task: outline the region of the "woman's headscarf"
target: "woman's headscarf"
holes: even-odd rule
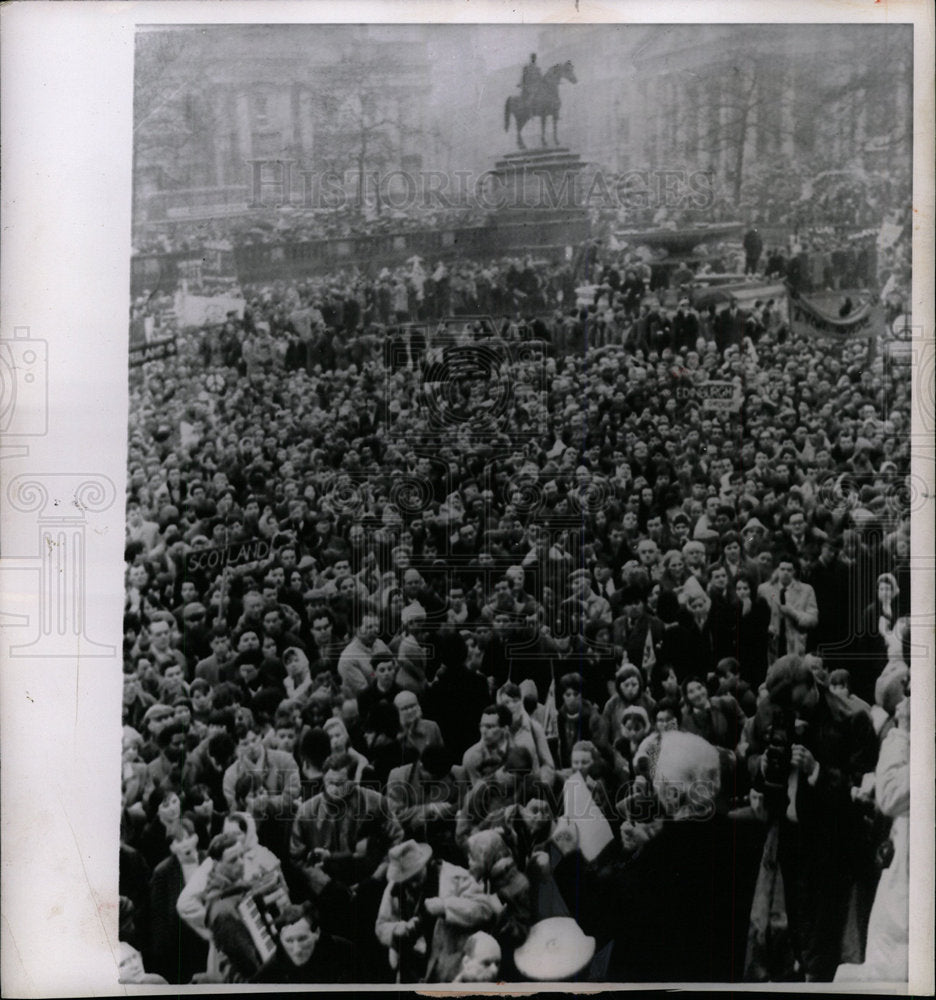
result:
[[[644,707],[637,705],[631,705],[624,709],[621,718],[622,727],[627,718],[638,718],[643,722],[645,733],[649,731],[650,725],[649,715]]]
[[[645,687],[645,680],[643,674],[635,665],[627,663],[621,666],[615,674],[615,689],[621,701],[625,701],[621,692],[621,686],[626,679],[633,678],[637,679],[639,686],[638,692],[634,699],[629,704],[635,703],[640,700],[644,693]]]
[[[892,591],[892,600],[899,595],[900,591],[896,577],[892,573],[886,572],[879,575],[876,582],[878,586],[884,582],[890,584]]]

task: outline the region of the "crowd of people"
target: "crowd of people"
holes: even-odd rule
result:
[[[595,248],[597,283],[586,304],[560,268],[530,260],[465,266],[512,275],[505,288],[553,289],[541,315],[513,293],[489,308],[499,319],[418,325],[426,287],[385,299],[337,276],[245,290],[246,310],[212,329],[178,331],[178,354],[131,371],[127,520],[120,893],[125,977],[148,982],[489,982],[539,979],[622,982],[899,980],[906,977],[909,783],[910,385],[906,370],[866,356],[866,343],[810,339],[788,328],[779,302],[694,310],[687,297],[668,307],[650,295],[648,267],[633,255]],[[712,409],[701,385],[728,382],[734,395]]]
[[[290,205],[271,221],[272,210],[266,207],[225,218],[144,223],[134,232],[132,253],[141,255],[197,251],[207,243],[225,243],[229,248],[277,245],[355,236],[375,236],[385,233],[402,233],[413,230],[480,225],[485,221],[486,212],[477,206],[410,203],[405,210],[363,210],[350,199],[344,207],[314,209]]]

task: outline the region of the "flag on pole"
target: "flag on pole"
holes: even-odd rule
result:
[[[543,725],[544,732],[547,739],[558,739],[558,717],[556,705],[556,691],[555,678],[553,675],[546,699],[544,720]]]
[[[655,647],[653,641],[652,629],[648,625],[641,666],[645,676],[649,677],[650,672],[656,663]]]

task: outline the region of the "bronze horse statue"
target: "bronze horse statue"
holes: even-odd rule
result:
[[[558,146],[557,125],[561,103],[559,96],[559,82],[564,79],[572,83],[578,83],[571,60],[553,65],[543,76],[536,92],[527,99],[522,96],[511,96],[506,99],[504,126],[505,131],[509,130],[511,115],[516,119],[518,148],[525,149],[521,131],[525,124],[534,117],[540,117],[542,146],[546,147],[546,118],[552,118],[554,144]]]

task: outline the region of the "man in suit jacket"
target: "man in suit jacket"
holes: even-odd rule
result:
[[[694,350],[699,334],[699,320],[698,315],[690,306],[689,299],[681,299],[678,304],[677,311],[673,318],[673,324],[674,346],[677,351],[687,351]],[[691,271],[689,280],[692,280]]]
[[[758,594],[766,599],[771,610],[771,622],[769,628],[771,640],[771,660],[789,654],[803,655],[806,651],[809,631],[817,625],[819,620],[818,607],[814,590],[811,586],[795,579],[794,574],[794,559],[789,553],[779,556],[779,562],[775,579],[759,586]]]
[[[443,746],[444,742],[438,723],[422,718],[422,710],[417,696],[411,691],[403,690],[393,700],[399,716],[401,730],[398,739],[400,743],[404,760],[412,760],[421,756],[428,746]]]
[[[656,617],[646,612],[642,593],[639,587],[631,586],[621,591],[621,602],[623,613],[614,620],[612,627],[615,646],[622,647],[626,652],[628,662],[639,668],[646,679],[650,667],[656,659],[663,636],[664,628],[663,623]],[[650,639],[648,646],[648,632]]]
[[[808,581],[815,591],[819,616],[819,621],[811,637],[811,647],[823,656],[823,645],[828,646],[833,655],[844,655],[850,632],[849,618],[856,619],[860,608],[860,604],[850,616],[847,608],[856,606],[852,597],[855,583],[851,569],[841,559],[841,540],[829,538],[823,541],[818,559],[811,571]]]
[[[739,309],[737,301],[733,299],[728,307],[719,313],[716,321],[715,334],[716,344],[721,354],[731,345],[741,346],[745,334],[747,315],[745,311]]]
[[[445,842],[453,848],[454,820],[459,800],[459,790],[451,770],[451,757],[443,747],[429,747],[420,760],[391,769],[388,779],[386,793],[391,811],[403,828],[404,836],[432,846],[437,857]]]
[[[328,876],[348,885],[353,885],[373,874],[389,847],[403,840],[401,828],[382,794],[354,783],[351,778],[355,765],[349,754],[341,753],[328,757],[323,765],[324,776],[323,791],[300,805],[293,823],[289,852],[293,863],[302,870],[320,866]]]
[[[489,703],[490,695],[486,679],[475,671],[467,668],[463,660],[454,659],[441,667],[425,694],[423,702],[427,716],[437,723],[445,734],[446,745],[458,761],[472,743],[477,733],[478,720]]]

